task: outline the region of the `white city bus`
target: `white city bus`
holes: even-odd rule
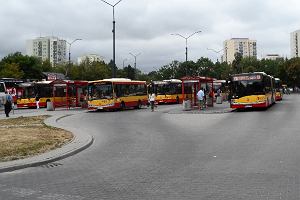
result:
[[[4,82],[0,82],[0,107],[4,106],[3,105],[3,103],[5,95],[6,88]]]

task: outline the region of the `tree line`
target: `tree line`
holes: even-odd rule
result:
[[[185,62],[173,61],[166,65],[159,67],[155,70],[148,73],[144,73],[139,70],[134,68],[129,65],[123,68],[117,68],[117,77],[118,77],[149,81],[154,80],[162,80],[174,78],[179,79],[185,76],[204,76],[211,77],[222,80],[228,79],[231,74],[234,74],[246,72],[265,72],[270,75],[280,78],[284,83],[292,87],[300,86],[300,58],[293,58],[289,59],[285,58],[281,58],[274,60],[265,59],[259,60],[253,57],[248,57],[244,58],[239,54],[235,54],[235,60],[230,64],[223,62],[212,62],[209,58],[201,57],[196,62],[192,61]],[[33,79],[40,79],[43,77],[42,72],[53,72],[65,74],[70,80],[96,80],[110,78],[112,73],[112,61],[108,63],[103,62],[90,62],[87,60],[78,65],[76,64],[63,64],[52,67],[49,60],[43,61],[41,59],[31,56],[22,55],[19,51],[5,56],[0,62],[0,78]]]

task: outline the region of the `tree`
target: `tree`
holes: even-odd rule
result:
[[[136,72],[134,68],[132,67],[131,66],[131,65],[126,66],[128,67],[124,67],[124,71],[126,72],[126,78],[134,80],[135,78],[136,80]]]
[[[14,63],[10,64],[9,63],[5,63],[3,67],[0,71],[0,77],[3,78],[11,78],[20,79],[24,76],[24,72],[20,70],[18,64]]]
[[[24,74],[22,78],[31,79],[38,79],[42,78],[42,69],[41,67],[42,63],[40,59],[35,57],[29,56],[24,56],[19,52],[15,52],[17,53],[9,54],[8,56],[4,57],[0,63],[1,68],[7,64],[16,64],[19,66],[20,70],[24,72]]]
[[[216,76],[214,69],[214,63],[208,58],[201,57],[196,63],[195,75],[199,76],[214,77]]]
[[[240,58],[239,63],[239,68],[240,72],[238,73],[247,73],[249,72],[262,71],[258,68],[260,67],[260,63],[258,59],[257,61],[257,58],[253,57],[247,57],[243,58]]]
[[[53,69],[49,59],[48,59],[44,61],[43,60],[41,67],[41,71],[44,72],[51,72]]]
[[[242,54],[238,52],[234,55],[235,58],[232,63],[233,73],[241,73],[243,72],[243,68],[242,70],[240,63],[241,65],[242,55]]]
[[[288,63],[286,70],[289,80],[289,84],[293,86],[293,87],[298,86],[300,85],[300,58],[292,58]]]
[[[217,78],[219,80],[224,80],[228,79],[229,75],[230,73],[231,75],[231,69],[230,65],[226,62],[222,62],[222,63],[217,62],[214,67],[215,78]]]

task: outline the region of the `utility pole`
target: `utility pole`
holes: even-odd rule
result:
[[[202,31],[197,31],[195,32],[190,35],[186,37],[182,35],[177,33],[172,34],[170,35],[178,36],[185,39],[185,45],[186,43],[185,52],[185,60],[187,63],[188,59],[188,47],[187,42],[188,44],[188,39],[194,35],[201,32]]]
[[[113,34],[113,59],[112,74],[112,78],[115,78],[116,76],[116,71],[115,56],[115,14],[114,16],[115,11],[114,10],[116,5],[117,5],[123,0],[120,0],[116,3],[115,4],[111,4],[105,1],[106,0],[100,0],[113,8],[113,28],[112,32]]]

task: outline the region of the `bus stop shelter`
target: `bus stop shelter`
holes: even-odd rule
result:
[[[184,100],[190,100],[192,106],[198,106],[197,93],[201,88],[203,88],[205,93],[206,101],[207,106],[213,107],[213,95],[214,97],[213,90],[213,81],[215,80],[214,78],[198,76],[188,76],[181,78],[182,82],[182,95]]]

